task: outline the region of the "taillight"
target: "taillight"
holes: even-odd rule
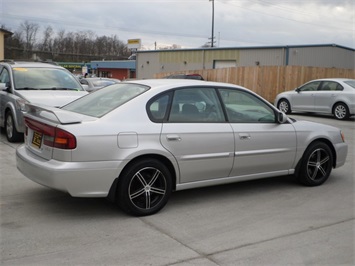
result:
[[[39,122],[26,117],[25,120],[26,127],[28,127],[37,132],[41,134],[42,134],[43,140],[43,144],[50,147],[53,147],[61,149],[75,149],[76,147],[76,139],[74,135],[62,129]]]

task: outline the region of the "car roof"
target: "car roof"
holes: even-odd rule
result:
[[[249,89],[244,88],[244,87],[233,84],[228,83],[216,82],[199,80],[189,79],[141,79],[143,80],[138,80],[124,81],[121,83],[134,83],[144,85],[158,89],[158,88],[162,90],[170,88],[180,87],[197,86],[206,86],[225,87],[242,88],[247,90]]]
[[[312,80],[309,82],[316,81],[344,81],[353,80],[355,79],[347,78],[323,78],[319,79]]]
[[[0,61],[0,64],[6,64],[12,68],[21,67],[30,67],[28,68],[34,67],[53,68],[63,69],[64,68],[58,65],[54,62],[40,62],[22,61]]]

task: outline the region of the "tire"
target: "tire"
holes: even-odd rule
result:
[[[349,115],[349,110],[346,104],[342,103],[338,103],[334,106],[333,110],[333,114],[336,119],[340,120],[344,120],[349,119],[350,113]]]
[[[292,112],[291,110],[291,106],[288,100],[284,99],[280,99],[282,100],[279,100],[278,105],[277,104],[278,109],[286,114],[290,114]]]
[[[143,159],[132,164],[121,174],[118,186],[118,191],[117,196],[118,204],[122,210],[129,214],[140,216],[152,215],[162,209],[166,204],[170,196],[172,189],[172,181],[171,174],[166,166],[159,161],[154,159]]]
[[[332,170],[333,164],[333,154],[329,146],[322,142],[315,142],[310,145],[306,150],[301,160],[301,164],[297,175],[297,179],[303,184],[309,186],[317,186],[323,184],[329,177]]]
[[[23,134],[18,132],[15,125],[12,113],[10,112],[12,111],[8,111],[5,116],[5,133],[8,141],[11,142],[18,142],[23,140]]]

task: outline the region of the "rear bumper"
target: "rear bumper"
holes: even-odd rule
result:
[[[65,162],[54,160],[45,160],[29,151],[24,144],[16,149],[16,161],[18,170],[28,178],[35,182],[47,187],[66,192],[75,197],[105,197],[108,195],[111,185],[118,176],[121,170],[119,166],[123,164],[119,161],[79,162]]]

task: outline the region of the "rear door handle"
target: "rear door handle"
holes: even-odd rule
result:
[[[166,137],[168,141],[181,141],[181,137],[178,135],[167,135]]]

